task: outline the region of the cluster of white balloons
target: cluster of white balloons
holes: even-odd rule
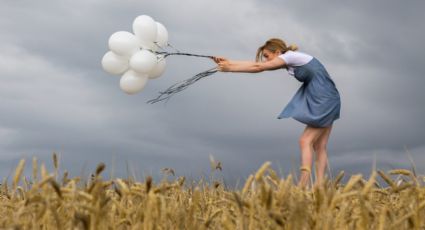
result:
[[[112,34],[109,39],[108,43],[110,51],[105,54],[102,59],[102,66],[105,71],[111,74],[118,75],[122,75],[120,81],[120,88],[125,92],[129,94],[134,94],[142,91],[149,79],[155,79],[162,75],[165,69],[166,63],[164,56],[155,53],[159,47],[164,48],[168,45],[168,32],[164,25],[156,21],[151,17],[147,15],[139,15],[133,22],[132,26],[134,34],[126,31],[119,31]]]

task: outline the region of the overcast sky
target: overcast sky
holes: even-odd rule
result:
[[[333,175],[343,170],[351,174],[358,173],[369,174],[375,158],[379,169],[410,168],[409,153],[420,173],[425,173],[425,97],[423,68],[425,64],[424,51],[425,32],[423,28],[425,3],[421,1],[290,1],[219,0],[209,1],[185,0],[179,1],[77,0],[54,1],[2,0],[0,10],[0,177],[10,176],[20,159],[24,157],[29,162],[34,155],[51,167],[51,152],[59,153],[62,170],[69,170],[73,176],[86,175],[100,162],[106,162],[109,175],[126,176],[128,171],[140,179],[147,174],[160,175],[161,168],[172,167],[177,176],[209,176],[209,155],[222,162],[223,172],[215,175],[226,179],[231,184],[244,179],[266,161],[272,161],[272,167],[285,175],[299,166],[298,138],[306,126],[292,119],[277,120],[277,116],[300,86],[299,82],[282,70],[252,74],[218,73],[198,82],[174,97],[166,104],[147,104],[146,101],[156,97],[159,91],[216,65],[208,59],[179,56],[168,56],[166,71],[160,78],[149,81],[144,90],[136,95],[128,95],[119,89],[119,76],[113,76],[103,71],[100,62],[102,57],[108,50],[107,42],[111,34],[117,31],[131,31],[132,20],[139,15],[146,14],[165,25],[169,32],[170,43],[180,51],[239,59],[253,60],[258,47],[271,37],[278,37],[299,46],[300,50],[316,57],[324,64],[339,89],[342,101],[341,118],[334,123],[328,147],[330,165]]]

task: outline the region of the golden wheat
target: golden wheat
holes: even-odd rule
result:
[[[359,174],[352,176],[345,185],[341,183],[345,172],[340,173],[333,181],[327,180],[309,190],[298,188],[291,174],[281,178],[271,167],[271,162],[266,162],[247,178],[242,189],[228,189],[218,180],[213,180],[209,183],[204,180],[187,182],[185,176],[177,177],[174,181],[164,180],[156,184],[151,176],[147,176],[143,182],[128,178],[118,178],[104,181],[101,176],[107,166],[101,162],[94,170],[91,179],[84,181],[77,177],[72,177],[65,171],[60,181],[58,177],[59,158],[56,152],[53,156],[54,171],[50,173],[42,162],[39,167],[36,157],[32,159],[32,174],[29,179],[25,177],[25,159],[19,161],[10,187],[5,179],[0,188],[0,229],[398,229],[425,229],[425,189],[421,182],[424,177],[405,169],[392,170],[386,173],[382,171],[373,171],[367,181]],[[211,170],[222,170],[221,163],[211,158]],[[174,176],[178,174],[172,168],[163,168],[163,172]],[[381,187],[378,182],[381,177],[390,187]],[[396,180],[390,176],[399,176]]]

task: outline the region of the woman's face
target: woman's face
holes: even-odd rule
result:
[[[267,49],[264,49],[262,52],[263,57],[268,61],[272,60],[273,59],[279,55],[280,55],[280,51],[277,51],[273,52]]]

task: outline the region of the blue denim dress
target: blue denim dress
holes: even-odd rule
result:
[[[291,100],[283,110],[278,117],[278,119],[291,117],[296,120],[308,125],[315,127],[327,127],[333,124],[333,121],[337,120],[340,116],[340,109],[341,107],[340,96],[335,84],[324,67],[314,56],[313,59],[306,64],[301,66],[295,66],[294,75],[297,80],[303,83]]]

